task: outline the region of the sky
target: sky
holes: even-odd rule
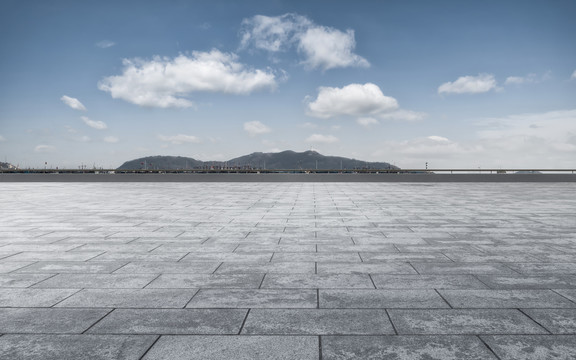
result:
[[[409,0],[302,1],[286,0],[187,0],[137,1],[1,0],[0,9],[0,159],[23,168],[114,168],[131,159],[159,155],[187,156],[200,160],[226,160],[254,152],[303,151],[312,149],[325,155],[342,156],[368,161],[386,161],[402,168],[459,169],[575,169],[576,164],[576,0],[447,1]]]

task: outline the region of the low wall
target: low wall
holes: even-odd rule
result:
[[[576,174],[482,174],[477,174],[0,174],[0,182],[576,182]]]

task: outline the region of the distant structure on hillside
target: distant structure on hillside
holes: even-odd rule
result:
[[[9,163],[5,162],[0,162],[0,170],[16,170],[17,168],[17,167]]]
[[[395,170],[400,168],[386,162],[370,162],[342,157],[332,156],[325,156],[315,151],[296,152],[288,150],[276,153],[266,153],[258,152],[225,161],[202,161],[191,158],[176,156],[151,156],[128,161],[121,165],[117,170],[232,170],[236,169],[243,170],[377,170],[382,169]]]

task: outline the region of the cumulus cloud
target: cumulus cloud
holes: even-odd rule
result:
[[[307,138],[305,142],[314,143],[321,143],[328,144],[338,142],[339,140],[338,138],[332,135],[314,134],[313,134]]]
[[[119,139],[117,137],[113,136],[108,136],[103,138],[104,142],[109,143],[118,143],[119,141]]]
[[[280,16],[273,17],[258,15],[248,19],[244,19],[242,23],[241,40],[241,48],[247,48],[251,47],[275,53],[294,48],[304,56],[302,64],[311,69],[320,69],[325,70],[342,67],[369,67],[370,65],[367,60],[353,52],[356,45],[354,31],[349,29],[345,31],[318,25],[304,16],[293,14],[285,14]]]
[[[454,93],[458,94],[467,93],[482,93],[487,92],[496,88],[498,86],[493,74],[480,74],[477,76],[465,76],[459,77],[456,81],[452,82],[447,82],[441,85],[438,89],[438,93]]]
[[[572,79],[576,79],[576,70],[572,73],[571,78]]]
[[[271,129],[260,121],[251,121],[243,124],[244,129],[250,136],[254,136],[271,132]]]
[[[200,143],[201,141],[198,137],[191,135],[178,134],[173,136],[158,135],[158,137],[161,141],[168,142],[175,145],[179,145],[185,143]]]
[[[55,147],[51,145],[46,145],[40,144],[42,145],[37,145],[34,150],[34,152],[39,153],[50,153],[55,151]]]
[[[104,40],[97,42],[95,45],[100,48],[108,48],[113,46],[117,44],[116,43],[112,41],[108,40]]]
[[[85,116],[82,116],[81,118],[85,124],[92,128],[99,130],[102,130],[107,129],[107,124],[102,121],[98,121],[92,120]]]
[[[537,81],[536,76],[536,74],[530,74],[528,75],[523,77],[519,76],[513,76],[507,77],[505,81],[505,85],[514,84],[518,84],[533,83]]]
[[[311,116],[326,119],[338,116],[346,115],[356,117],[365,117],[392,111],[398,109],[398,102],[392,97],[385,96],[377,85],[370,83],[363,84],[350,84],[342,88],[328,87],[320,87],[317,98],[313,101],[308,103],[307,114]]]
[[[426,118],[427,114],[423,112],[419,112],[403,109],[399,109],[391,112],[379,114],[378,117],[383,120],[389,120],[406,121],[410,122],[411,121],[418,121],[422,120]]]
[[[379,122],[377,119],[369,117],[361,117],[356,120],[358,124],[359,124],[365,127],[370,127],[370,126],[379,124]]]
[[[237,55],[213,50],[209,52],[194,52],[190,55],[180,55],[174,58],[162,57],[155,57],[151,60],[135,59],[125,59],[123,73],[120,75],[107,77],[101,80],[98,85],[99,89],[110,93],[113,98],[121,99],[140,106],[167,108],[185,108],[194,106],[193,102],[186,98],[192,92],[218,92],[232,94],[249,94],[255,91],[264,90],[274,90],[277,84],[275,76],[272,72],[258,69],[250,69],[238,62]]]
[[[86,111],[86,108],[78,99],[70,97],[69,97],[65,95],[60,98],[61,102],[62,101],[71,108],[77,110]]]

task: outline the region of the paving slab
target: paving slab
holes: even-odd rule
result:
[[[40,261],[16,270],[19,273],[111,273],[125,265],[128,262],[96,262],[74,261],[58,262],[44,261]]]
[[[68,309],[46,308],[0,308],[0,333],[6,334],[13,333],[39,333],[43,334],[56,333],[81,333],[86,330],[96,322],[109,313],[110,309]]]
[[[320,274],[417,274],[416,270],[409,264],[400,262],[378,263],[369,263],[365,262],[359,263],[349,263],[327,262],[319,262],[317,266],[317,273]]]
[[[575,308],[576,304],[562,296],[550,290],[439,290],[439,292],[446,301],[454,308],[556,308]]]
[[[548,332],[518,310],[512,309],[444,309],[410,310],[393,309],[388,312],[398,334],[422,335],[445,334],[463,335],[468,334],[544,334]]]
[[[83,289],[65,300],[57,304],[56,307],[93,308],[184,308],[196,293],[198,289],[115,289]]]
[[[220,265],[215,272],[215,274],[253,273],[284,273],[282,274],[293,273],[316,274],[316,262],[270,262],[266,263],[240,262],[225,262]]]
[[[482,338],[487,344],[501,360],[571,360],[576,358],[576,336],[564,335],[542,335],[506,336],[482,336]]]
[[[421,263],[412,262],[412,264],[419,274],[427,275],[428,274],[498,274],[502,275],[509,274],[519,274],[504,264],[496,263]]]
[[[120,274],[172,274],[170,273],[179,274],[212,274],[222,262],[185,262],[187,263],[168,261],[135,261],[127,264],[116,270],[115,273]]]
[[[569,334],[576,335],[576,309],[523,309],[522,311],[553,334]]]
[[[72,295],[80,290],[79,288],[75,289],[46,289],[28,288],[24,289],[6,288],[0,288],[0,307],[50,307]]]
[[[104,335],[103,335],[5,335],[0,337],[0,358],[14,360],[60,360],[64,359],[87,360],[139,360],[156,340],[157,336]]]
[[[95,325],[87,333],[96,334],[231,334],[238,334],[246,316],[247,310],[233,309],[116,309]]]
[[[351,359],[378,360],[382,359],[391,360],[482,360],[497,359],[485,345],[475,336],[434,336],[322,336],[322,360],[347,360]]]
[[[478,275],[477,278],[489,287],[495,289],[576,289],[576,276],[566,275],[545,275],[541,276],[523,275],[504,276],[492,275]]]
[[[249,313],[241,334],[262,335],[345,335],[364,335],[395,334],[385,310],[375,309],[368,310],[348,309],[252,309]]]
[[[26,274],[12,273],[10,274],[0,274],[0,288],[26,288],[31,286],[46,279],[55,275],[56,274]]]
[[[256,274],[221,274],[217,275],[195,274],[173,274],[167,273],[159,276],[146,287],[149,288],[180,288],[184,289],[191,288],[250,288],[255,289],[260,287],[264,274],[254,273]]]
[[[163,335],[154,345],[142,360],[170,360],[174,359],[187,360],[227,360],[231,359],[244,360],[266,360],[270,359],[289,360],[317,360],[319,352],[319,342],[318,337],[308,336],[204,336],[200,335],[194,336]]]
[[[449,308],[449,306],[440,296],[436,291],[432,290],[362,290],[358,289],[350,290],[327,290],[323,289],[319,291],[319,307],[322,308]]]
[[[317,290],[293,289],[288,290],[282,289],[201,289],[188,304],[186,308],[317,308]]]
[[[472,275],[393,275],[375,274],[371,276],[377,289],[483,289],[488,287],[485,284]]]
[[[62,273],[34,285],[35,288],[56,288],[60,289],[69,288],[143,288],[158,276],[154,274],[100,274],[88,273],[84,274],[78,273]]]
[[[300,288],[304,289],[317,288],[323,288],[374,289],[374,286],[368,274],[281,274],[267,274],[265,277],[261,287],[264,288]]]

